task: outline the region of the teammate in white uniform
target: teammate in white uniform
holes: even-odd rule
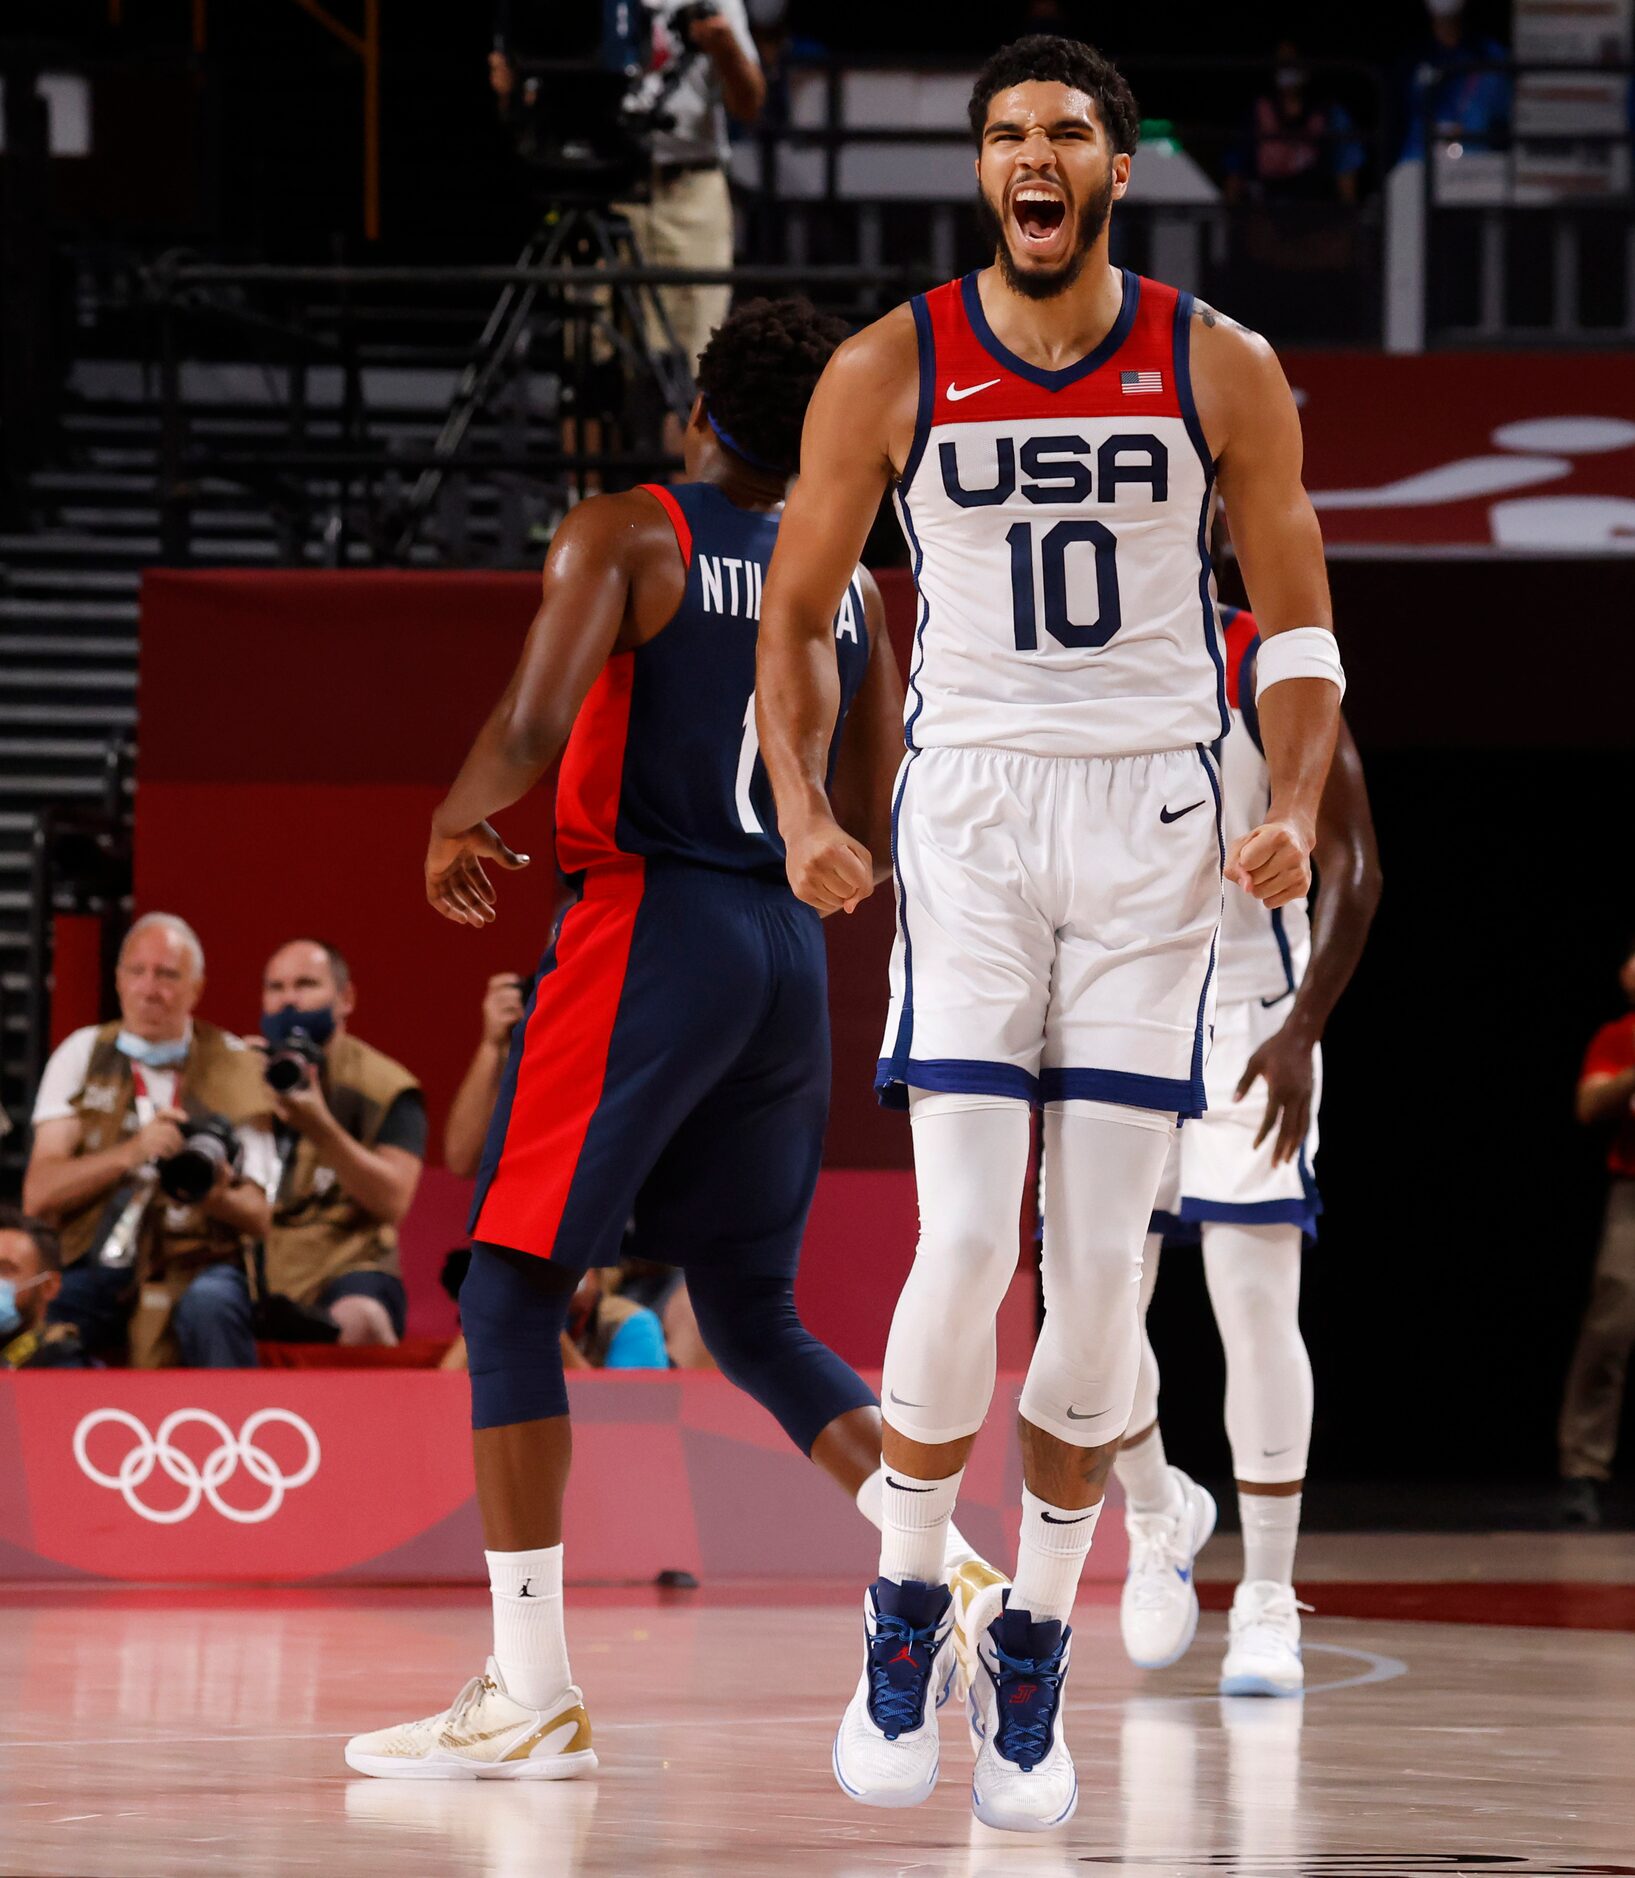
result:
[[[1311,1370],[1298,1319],[1302,1239],[1315,1234],[1320,1203],[1314,1179],[1323,1030],[1360,957],[1381,889],[1377,850],[1360,760],[1343,723],[1318,815],[1314,861],[1320,884],[1314,921],[1301,900],[1274,911],[1229,886],[1222,915],[1214,1038],[1206,1073],[1208,1112],[1176,1131],[1147,1245],[1142,1298],[1150,1303],[1164,1235],[1202,1240],[1205,1276],[1228,1362],[1226,1412],[1245,1548],[1244,1576],[1235,1597],[1221,1687],[1226,1694],[1295,1694],[1304,1686],[1292,1573],[1312,1415]],[[1121,1633],[1132,1661],[1158,1668],[1178,1660],[1190,1644],[1199,1618],[1192,1564],[1215,1525],[1214,1499],[1167,1459],[1157,1419],[1159,1375],[1151,1344],[1144,1334],[1135,1406],[1116,1468],[1125,1499],[1131,1563],[1121,1606]],[[1259,640],[1253,615],[1222,607],[1232,728],[1221,751],[1227,838],[1253,827],[1265,812],[1270,784],[1253,692]],[[1265,1082],[1265,1103],[1252,1099],[1256,1082]]]
[[[911,1805],[930,1793],[939,1769],[935,1713],[952,1641],[966,1668],[977,1753],[972,1806],[987,1824],[1040,1831],[1071,1817],[1078,1787],[1059,1723],[1074,1593],[1137,1382],[1142,1245],[1176,1117],[1200,1111],[1223,868],[1271,909],[1303,897],[1342,688],[1317,522],[1301,483],[1299,418],[1266,343],[1171,289],[1108,264],[1107,215],[1127,187],[1139,113],[1117,69],[1086,45],[1041,35],[1002,49],[980,74],[971,100],[978,184],[997,238],[994,265],[897,309],[840,348],[819,383],[762,608],[756,715],[795,892],[824,913],[853,908],[871,890],[872,857],[834,821],[821,782],[839,692],[830,621],[883,494],[893,484],[921,595],[894,818],[898,929],[879,1090],[911,1111],[921,1214],[918,1254],[898,1306],[885,1360],[885,1511],[880,1576],[865,1595],[866,1665],[835,1742],[834,1771],[846,1792],[873,1805]],[[996,1313],[1013,1273],[1034,1103],[1059,1177],[1042,1259],[1047,1312],[1019,1406],[1026,1487],[1015,1582],[941,1582],[943,1533],[994,1385]],[[1224,854],[1212,743],[1225,732],[1224,667],[1206,541],[1218,482],[1264,635],[1259,688],[1273,799],[1258,826]]]

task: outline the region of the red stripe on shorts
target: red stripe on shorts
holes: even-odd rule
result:
[[[554,969],[541,979],[527,1026],[504,1146],[475,1227],[475,1239],[550,1258],[586,1137],[602,1097],[610,1046],[628,967],[634,928],[644,888],[645,865],[634,857],[624,866],[592,870],[586,877],[583,898],[566,913],[558,936]]]

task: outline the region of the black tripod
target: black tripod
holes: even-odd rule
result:
[[[599,284],[596,275],[603,267],[640,267],[646,264],[627,217],[600,200],[559,203],[540,222],[518,257],[517,270],[583,269],[584,284],[514,280],[503,288],[464,370],[432,449],[435,462],[421,472],[406,499],[395,547],[397,558],[406,559],[473,422],[513,363],[542,293],[547,295],[546,314],[537,327],[542,340],[561,340],[563,428],[570,414],[576,425],[575,449],[563,453],[570,463],[575,494],[585,495],[589,475],[582,426],[587,419],[603,416],[613,399],[597,396],[596,384],[613,370],[622,386],[652,386],[662,408],[685,422],[695,395],[688,361],[683,358],[660,290],[649,284]]]

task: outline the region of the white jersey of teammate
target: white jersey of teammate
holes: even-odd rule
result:
[[[1221,893],[1220,786],[1210,751],[1226,731],[1225,670],[1206,544],[1214,471],[1191,394],[1192,297],[1126,272],[1120,314],[1104,341],[1078,364],[1049,371],[1012,354],[988,326],[975,273],[914,301],[920,390],[915,436],[896,494],[920,597],[905,709],[906,756],[894,812],[899,927],[891,974],[892,1002],[876,1085],[887,1103],[902,1104],[909,1088],[1043,1100],[1096,1099],[1185,1114],[1199,1112]]]
[[[1155,1229],[1184,1234],[1211,1220],[1294,1225],[1314,1234],[1321,1204],[1314,1177],[1322,1071],[1320,1048],[1314,1051],[1313,1103],[1306,1141],[1296,1160],[1274,1167],[1275,1131],[1257,1148],[1254,1139],[1265,1113],[1265,1084],[1258,1081],[1240,1103],[1234,1095],[1251,1055],[1284,1023],[1309,960],[1311,929],[1304,899],[1271,911],[1237,886],[1227,886],[1220,934],[1213,1044],[1206,1068],[1207,1113],[1179,1129],[1159,1194]],[[1255,705],[1255,659],[1260,643],[1252,614],[1222,607],[1231,729],[1221,750],[1225,835],[1228,844],[1265,820],[1271,785]]]

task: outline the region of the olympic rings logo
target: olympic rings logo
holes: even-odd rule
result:
[[[154,1435],[134,1414],[111,1406],[94,1412],[80,1420],[73,1437],[73,1453],[82,1472],[98,1486],[120,1492],[130,1510],[152,1523],[170,1525],[185,1521],[205,1499],[224,1519],[244,1525],[262,1523],[279,1511],[287,1492],[312,1480],[322,1458],[318,1436],[301,1416],[280,1407],[263,1408],[248,1416],[236,1436],[223,1419],[203,1409],[178,1409],[167,1416]],[[263,1428],[278,1422],[298,1433],[305,1445],[305,1460],[295,1472],[287,1475],[255,1439]],[[125,1428],[135,1441],[114,1473],[107,1472],[94,1465],[88,1452],[91,1435],[104,1424]],[[230,1504],[218,1491],[240,1466],[268,1493],[264,1504],[247,1510]],[[157,1509],[145,1503],[139,1492],[157,1468],[185,1491],[177,1506]],[[200,1464],[172,1441],[177,1429],[197,1423],[216,1437],[217,1445]]]

